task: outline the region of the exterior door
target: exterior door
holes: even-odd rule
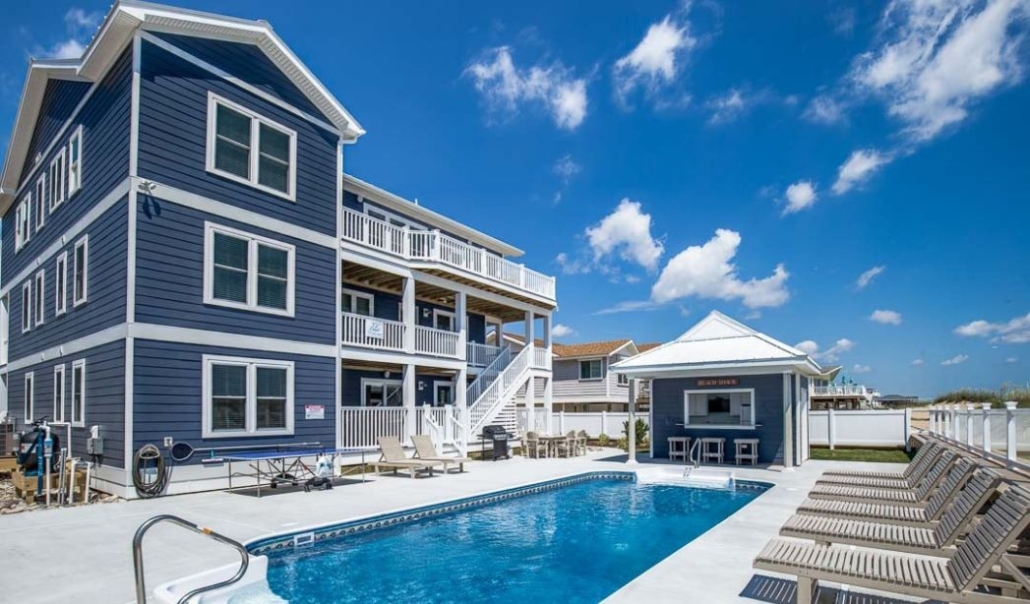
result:
[[[441,406],[453,404],[454,400],[454,392],[453,383],[446,381],[438,381],[434,383],[434,406]]]

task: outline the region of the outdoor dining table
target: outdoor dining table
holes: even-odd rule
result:
[[[565,435],[542,435],[538,438],[542,441],[546,443],[549,452],[549,456],[553,455],[557,455],[557,444],[563,441],[568,441],[568,437]]]

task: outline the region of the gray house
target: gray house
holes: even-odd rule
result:
[[[651,457],[669,457],[669,437],[689,437],[692,443],[701,437],[725,438],[726,461],[732,464],[734,455],[733,439],[758,439],[759,462],[791,466],[803,463],[809,456],[808,433],[809,379],[821,373],[820,366],[805,353],[746,326],[718,312],[714,311],[677,339],[613,366],[612,371],[632,379],[651,381]]]

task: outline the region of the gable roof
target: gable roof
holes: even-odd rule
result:
[[[613,371],[629,373],[640,373],[755,367],[790,366],[807,375],[816,375],[822,371],[819,365],[804,352],[746,326],[717,311],[713,311],[677,339],[614,365]]]
[[[603,356],[609,356],[627,347],[632,347],[635,354],[636,350],[631,339],[619,339],[617,340],[603,341],[574,344],[562,344],[554,343],[553,348],[555,355],[560,358],[594,357]]]
[[[268,22],[261,20],[248,20],[132,0],[121,0],[114,4],[81,58],[68,60],[31,60],[9,144],[0,181],[0,214],[5,213],[12,202],[17,189],[46,86],[49,79],[66,79],[95,82],[101,78],[131,40],[136,30],[143,29],[254,44],[303,92],[341,134],[345,141],[353,142],[366,132],[357,121],[277,36]]]
[[[647,343],[637,344],[637,348],[639,353],[643,353],[658,347],[663,344],[660,342],[649,342]]]

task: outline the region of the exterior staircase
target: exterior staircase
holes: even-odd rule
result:
[[[487,370],[469,387],[469,398],[473,402],[468,406],[469,422],[469,430],[468,439],[474,439],[477,434],[481,433],[483,427],[493,423],[502,423],[510,432],[515,432],[517,424],[513,402],[517,393],[530,377],[534,359],[534,347],[527,346],[512,358],[509,348],[507,356],[502,353],[495,362],[501,361],[504,365],[489,382],[478,388],[476,382],[486,377]]]

